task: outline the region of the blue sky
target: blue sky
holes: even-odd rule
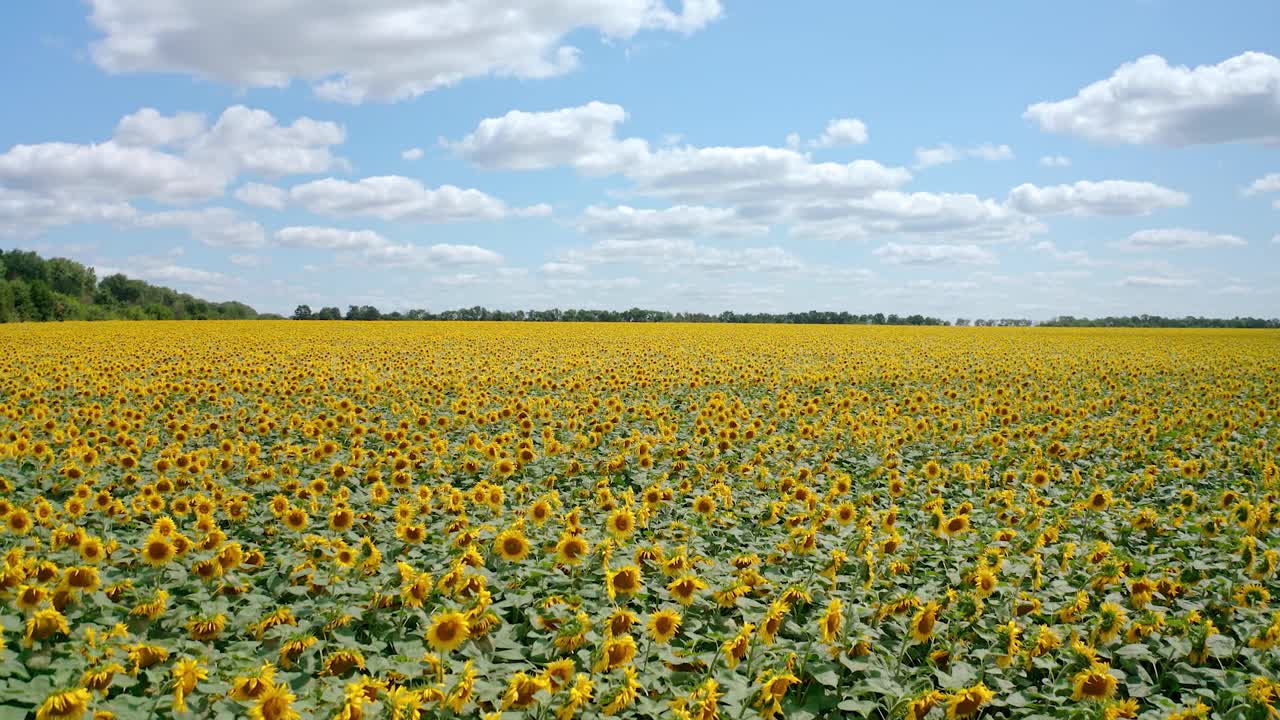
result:
[[[442,309],[476,304],[504,308],[586,307],[766,311],[838,309],[982,318],[1131,313],[1280,316],[1280,25],[1280,6],[1270,2],[1213,4],[1144,0],[1052,6],[1041,3],[777,3],[704,0],[576,0],[443,2],[91,0],[84,3],[14,3],[0,26],[0,67],[11,111],[0,113],[0,245],[38,249],[215,299],[241,299],[264,311],[289,312],[297,304]]]

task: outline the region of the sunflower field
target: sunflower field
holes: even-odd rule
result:
[[[90,718],[596,718],[1144,718],[1271,720],[1280,717],[1280,340],[1278,332],[628,324],[263,322],[10,324],[0,335],[0,720]]]

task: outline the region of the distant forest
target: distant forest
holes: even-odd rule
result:
[[[242,302],[212,302],[116,273],[98,280],[94,268],[65,258],[44,259],[35,252],[22,250],[0,251],[0,322],[83,320],[283,319],[279,314],[259,313]],[[349,306],[345,314],[337,307],[324,307],[314,311],[306,304],[297,306],[291,320],[488,321],[549,322],[653,322],[967,326],[990,327],[1156,327],[1183,328],[1280,328],[1280,319],[1241,317],[1226,319],[1197,317],[1171,318],[1152,315],[1094,318],[1059,317],[1042,322],[1013,318],[972,319],[960,318],[950,321],[918,314],[854,314],[844,311],[816,311],[781,313],[742,313],[727,311],[718,314],[671,312],[634,308],[622,311],[585,309],[496,311],[479,306],[436,312],[420,309],[384,313],[372,306]]]
[[[101,320],[250,319],[263,317],[248,305],[237,302],[212,302],[115,273],[99,280],[93,268],[65,258],[42,259],[35,251],[0,251],[0,322],[79,320]]]

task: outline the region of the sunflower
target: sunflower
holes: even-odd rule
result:
[[[1108,665],[1094,661],[1090,666],[1076,673],[1072,679],[1073,690],[1072,699],[1076,701],[1085,700],[1099,701],[1107,699],[1114,695],[1117,685],[1117,680],[1111,673]]]
[[[946,716],[948,720],[956,720],[972,716],[978,712],[984,704],[994,698],[995,694],[983,684],[981,683],[974,686],[958,690],[949,695],[946,702],[947,706]]]
[[[548,688],[553,694],[558,692],[572,681],[576,666],[572,659],[567,658],[549,662],[543,669],[542,676],[547,682]]]
[[[287,528],[294,531],[303,531],[307,526],[309,521],[309,517],[306,511],[300,508],[292,507],[285,512],[282,519]]]
[[[636,525],[636,520],[635,515],[629,508],[621,508],[612,512],[608,517],[606,523],[606,529],[608,533],[617,538],[623,539],[629,536],[634,532]]]
[[[693,503],[693,510],[700,515],[708,516],[716,510],[716,504],[715,499],[708,495],[701,495],[696,498]]]
[[[442,652],[450,651],[457,648],[468,639],[470,630],[467,618],[462,612],[445,612],[432,617],[430,625],[427,630],[426,639],[433,649]]]
[[[184,658],[176,662],[172,670],[174,697],[172,708],[175,713],[185,712],[187,708],[186,703],[186,697],[194,691],[198,682],[208,678],[208,671],[198,659]]]
[[[292,704],[296,697],[286,684],[271,682],[259,693],[254,706],[250,708],[249,713],[250,720],[300,720],[300,714],[292,708]]]
[[[946,537],[955,537],[966,533],[970,528],[970,521],[968,515],[960,514],[944,520],[939,527],[940,532]]]
[[[557,562],[566,565],[578,565],[590,551],[590,546],[582,536],[566,534],[560,538],[555,548]]]
[[[516,528],[510,528],[498,534],[494,542],[494,548],[498,555],[509,562],[519,562],[527,556],[530,548],[529,543],[522,532]]]
[[[1124,628],[1126,621],[1126,614],[1123,608],[1117,604],[1108,602],[1102,604],[1099,608],[1099,615],[1097,625],[1100,641],[1109,642],[1117,637]]]
[[[176,554],[175,547],[162,535],[152,535],[145,543],[141,552],[142,559],[147,564],[153,567],[160,567],[173,560]]]
[[[56,608],[43,608],[38,610],[27,620],[26,627],[25,644],[30,645],[34,642],[46,640],[55,634],[70,635],[70,628],[67,618]]]
[[[932,635],[936,627],[938,615],[942,605],[935,601],[930,601],[918,609],[911,621],[910,630],[911,637],[918,642],[927,642]]]
[[[591,672],[600,672],[613,670],[630,664],[636,654],[636,645],[633,637],[629,635],[607,637],[601,647],[600,654],[593,667]]]
[[[800,683],[799,678],[787,670],[781,673],[763,672],[758,680],[759,687],[755,703],[762,717],[768,720],[781,713],[782,709],[781,701],[791,686]]]
[[[72,690],[57,692],[47,697],[38,708],[36,714],[36,720],[78,720],[84,716],[92,699],[92,695],[87,689],[79,688]]]
[[[192,618],[185,624],[192,639],[206,642],[217,638],[225,629],[227,622],[226,616],[220,613],[212,616],[198,616]]]
[[[536,694],[548,689],[548,680],[542,675],[529,675],[523,672],[516,672],[509,681],[507,689],[503,696],[501,706],[502,710],[527,708],[537,701]]]
[[[606,588],[610,601],[615,600],[617,595],[633,595],[639,592],[643,586],[643,580],[640,568],[634,565],[629,565],[606,574]]]
[[[695,575],[688,574],[675,579],[667,585],[667,589],[682,606],[690,606],[696,598],[697,593],[708,588],[707,584]]]
[[[1105,511],[1109,506],[1113,500],[1113,494],[1111,490],[1107,489],[1095,488],[1089,496],[1085,504],[1088,509],[1092,511],[1099,512]]]
[[[631,627],[638,622],[637,616],[632,612],[625,609],[619,608],[610,615],[605,624],[608,635],[615,636],[620,636],[629,633]]]
[[[46,589],[39,585],[34,585],[22,584],[18,586],[14,595],[14,603],[17,608],[25,612],[34,610],[42,604],[48,598],[48,593]]]
[[[944,692],[937,690],[930,690],[910,701],[907,708],[906,720],[923,720],[934,707],[940,702],[944,700],[946,696]]]
[[[729,669],[734,669],[746,656],[750,648],[750,635],[755,629],[755,625],[751,623],[745,623],[740,629],[738,633],[723,644],[721,650]]]
[[[844,621],[842,601],[838,598],[833,598],[820,621],[819,627],[823,643],[832,643],[841,632]]]
[[[661,644],[667,644],[678,632],[682,623],[682,616],[674,609],[664,609],[651,614],[646,626],[654,642]]]

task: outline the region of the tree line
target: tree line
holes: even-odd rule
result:
[[[249,319],[262,317],[250,306],[237,302],[211,302],[116,273],[98,280],[95,269],[65,258],[44,259],[35,252],[19,250],[0,251],[0,322],[75,320],[110,320]]]
[[[895,314],[852,314],[846,311],[815,311],[780,313],[742,313],[727,311],[716,314],[693,312],[674,312],[636,308],[621,311],[596,309],[492,310],[481,306],[436,312],[420,309],[383,313],[373,306],[349,306],[345,314],[337,307],[324,307],[316,311],[306,304],[297,306],[290,319],[296,320],[394,320],[554,322],[650,322],[821,324],[900,325],[948,325],[946,320],[917,314],[902,316]]]

